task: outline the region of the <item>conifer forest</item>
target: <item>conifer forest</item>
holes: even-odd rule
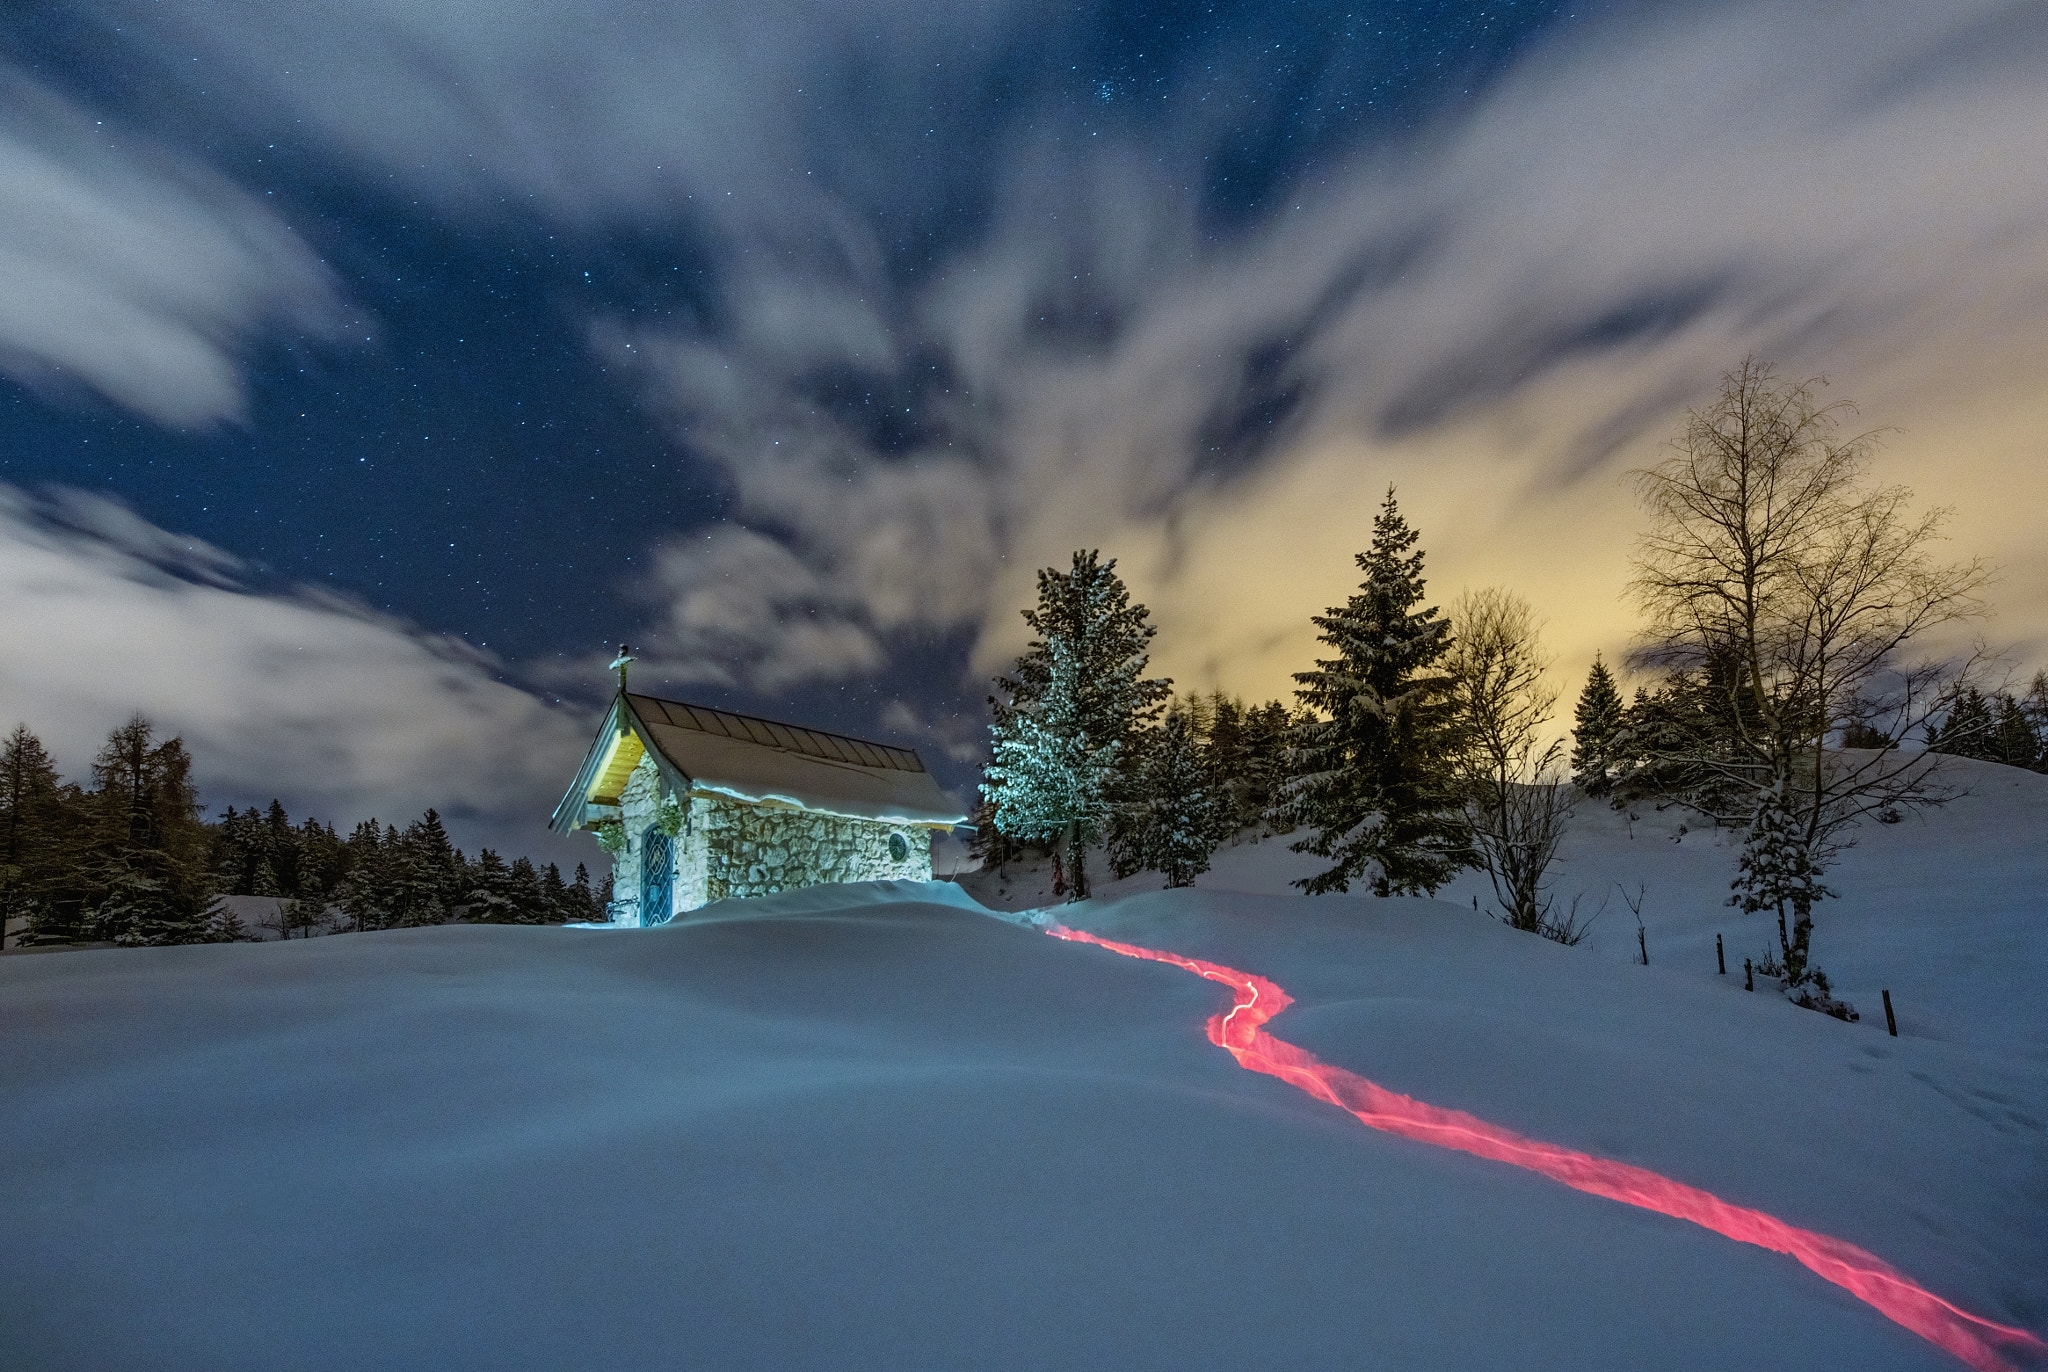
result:
[[[607,892],[593,885],[582,864],[566,881],[555,863],[537,869],[525,856],[508,861],[488,848],[471,858],[452,845],[437,813],[430,809],[402,829],[367,818],[346,835],[310,816],[296,824],[277,800],[264,809],[228,807],[209,820],[190,778],[192,759],[180,738],[160,739],[148,719],[137,716],[111,733],[90,766],[90,784],[64,781],[42,741],[22,723],[0,744],[0,911],[21,947],[102,944],[130,946],[239,941],[263,936],[216,898],[227,894],[279,897],[269,930],[282,937],[421,926],[454,921],[549,925],[602,918]]]

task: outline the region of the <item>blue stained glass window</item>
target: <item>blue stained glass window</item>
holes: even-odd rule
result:
[[[650,826],[643,836],[640,909],[642,927],[651,927],[669,923],[674,913],[674,859],[672,839],[658,827]]]

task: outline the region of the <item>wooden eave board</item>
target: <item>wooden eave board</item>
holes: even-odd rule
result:
[[[637,730],[624,730],[621,735],[606,764],[592,783],[587,796],[588,801],[604,804],[618,804],[632,772],[646,752]]]

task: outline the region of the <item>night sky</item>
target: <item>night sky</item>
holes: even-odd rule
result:
[[[462,838],[531,851],[605,696],[610,644],[635,643],[640,687],[917,746],[962,796],[973,778],[987,675],[1015,652],[1032,570],[1090,545],[1116,556],[1160,626],[1158,663],[1185,686],[1278,696],[1311,650],[1308,616],[1344,594],[1379,491],[1398,483],[1446,600],[1464,585],[1513,584],[1548,618],[1562,684],[1626,642],[1627,469],[1653,459],[1678,415],[1749,351],[1831,381],[1874,424],[1896,425],[1883,474],[1957,510],[1957,538],[2006,567],[1996,634],[2027,662],[2043,638],[2048,344],[2048,24],[2037,4],[1844,3],[1813,15],[1745,4],[801,4],[30,0],[0,18],[0,725],[26,719],[77,776],[106,729],[139,707],[192,742],[214,803],[282,797],[339,823],[441,806]]]

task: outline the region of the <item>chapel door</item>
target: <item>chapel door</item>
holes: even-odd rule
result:
[[[658,827],[650,826],[643,837],[640,910],[642,927],[651,927],[669,923],[674,913],[674,852],[671,838]]]

